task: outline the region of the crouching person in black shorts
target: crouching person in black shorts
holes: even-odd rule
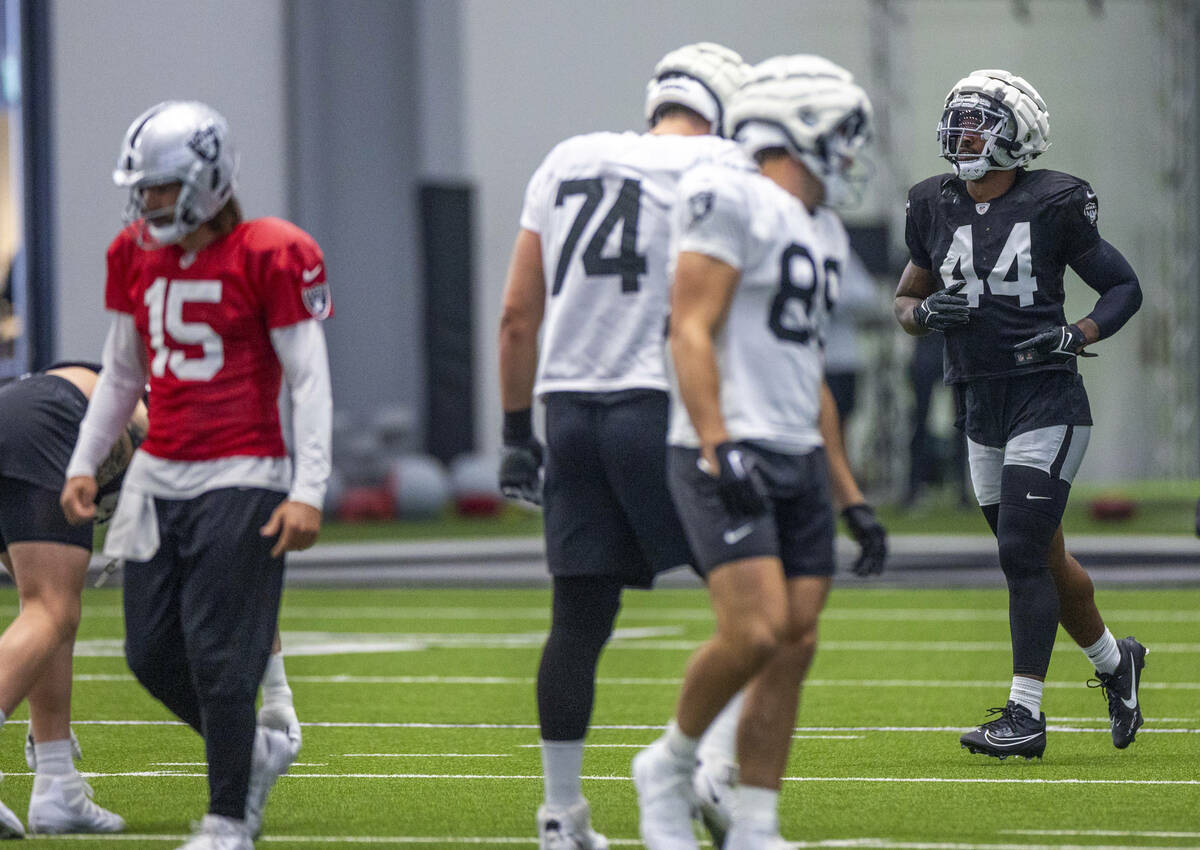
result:
[[[123,818],[92,803],[90,789],[74,768],[73,758],[80,752],[70,728],[73,647],[81,613],[81,595],[92,548],[93,524],[69,525],[57,503],[66,468],[87,403],[97,380],[97,364],[63,364],[0,386],[0,472],[0,561],[15,579],[21,610],[0,637],[0,727],[24,698],[30,702],[30,748],[27,753],[36,777],[28,810],[28,827],[34,833],[111,833],[125,829]],[[126,466],[146,430],[146,411],[141,404],[99,471],[98,516],[110,514]],[[25,835],[20,820],[0,802],[0,838],[16,838]]]

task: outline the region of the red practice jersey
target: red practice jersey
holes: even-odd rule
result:
[[[311,236],[291,223],[273,217],[241,222],[232,232],[193,255],[174,245],[146,251],[137,245],[135,224],[122,231],[108,248],[107,261],[106,308],[132,316],[145,347],[150,389],[150,430],[141,449],[167,460],[200,461],[235,456],[281,457],[285,454],[277,403],[283,373],[268,332],[313,318],[322,319],[333,313],[321,250]]]

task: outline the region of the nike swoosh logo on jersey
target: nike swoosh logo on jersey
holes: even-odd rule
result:
[[[989,731],[985,731],[984,738],[990,744],[999,748],[1014,748],[1033,740],[1038,737],[1041,733],[1037,733],[1019,738],[1015,738],[999,739],[993,738]]]
[[[1052,496],[1037,496],[1027,492],[1026,497],[1027,500],[1048,500],[1052,499]]]
[[[318,264],[311,269],[302,270],[302,277],[305,283],[310,283],[314,281],[320,273],[322,268],[322,264]]]
[[[1130,692],[1132,699],[1121,698],[1125,707],[1131,710],[1136,709],[1138,705],[1137,694],[1137,683],[1138,669],[1131,656],[1132,682]]]
[[[722,534],[723,539],[727,544],[732,545],[743,539],[751,533],[753,529],[753,523],[747,523],[733,530],[727,530]]]

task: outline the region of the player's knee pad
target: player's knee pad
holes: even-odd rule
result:
[[[1010,582],[1020,577],[1035,574],[1049,576],[1049,566],[1047,558],[1049,547],[1058,523],[1043,515],[1022,507],[1004,506],[999,512],[996,535],[1002,569]]]
[[[1062,479],[1052,477],[1042,470],[1027,466],[1011,464],[1004,466],[1001,477],[1000,505],[1024,510],[1049,518],[1056,529],[1061,520],[1070,490],[1070,484]]]
[[[558,577],[554,579],[551,639],[567,638],[577,651],[598,653],[610,636],[619,608],[623,586],[618,578],[582,576],[578,577]]]

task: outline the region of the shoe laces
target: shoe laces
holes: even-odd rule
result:
[[[1004,705],[987,709],[987,717],[992,717],[992,715],[1001,715],[993,720],[986,721],[984,725],[996,722],[1000,720],[1009,720],[1013,719],[1013,712],[1008,705]]]
[[[1099,688],[1106,698],[1111,716],[1114,713],[1122,698],[1117,688],[1117,675],[1111,674],[1097,673],[1097,677],[1087,680],[1086,685],[1090,688]]]
[[[994,707],[987,709],[987,716],[1000,715],[994,719],[985,722],[982,726],[996,726],[1005,725],[1014,730],[1022,726],[1028,720],[1037,723],[1036,719],[1028,709],[1016,703],[1010,702],[1003,706]]]

